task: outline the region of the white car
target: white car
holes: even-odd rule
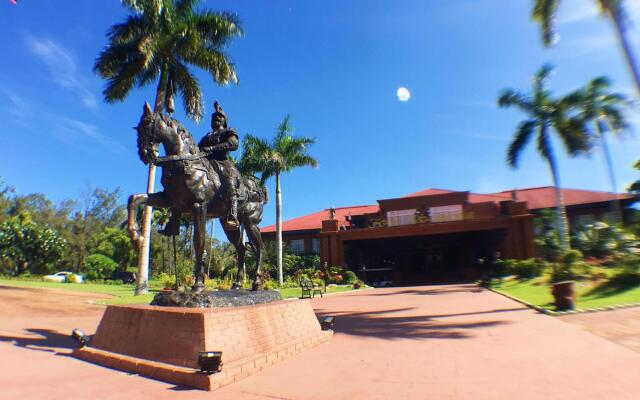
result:
[[[83,280],[82,276],[67,271],[63,271],[55,274],[51,275],[44,276],[44,280],[58,282],[66,282],[67,278],[67,276],[71,275],[75,275],[76,278],[79,284],[83,282]]]

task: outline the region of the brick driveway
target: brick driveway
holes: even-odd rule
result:
[[[336,334],[331,342],[275,365],[245,380],[210,393],[190,390],[89,364],[66,356],[72,343],[65,337],[73,327],[79,326],[91,333],[99,321],[101,309],[95,306],[78,307],[84,311],[77,316],[53,310],[22,310],[9,290],[0,290],[0,384],[2,399],[118,399],[122,398],[187,399],[474,399],[640,399],[637,382],[640,372],[640,354],[558,319],[538,314],[502,296],[467,285],[452,285],[367,290],[318,298],[311,301],[318,314],[336,315]],[[71,301],[80,302],[85,300],[76,295]]]

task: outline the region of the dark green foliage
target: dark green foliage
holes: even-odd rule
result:
[[[90,254],[85,260],[82,270],[87,280],[108,279],[118,266],[118,264],[114,260],[102,254]]]
[[[562,248],[560,240],[560,236],[558,232],[555,228],[555,211],[550,209],[544,209],[539,211],[534,219],[534,224],[535,242],[538,256],[543,258],[547,261],[554,261],[558,259],[562,252]]]
[[[0,256],[3,260],[3,267],[17,276],[29,269],[30,273],[39,274],[48,273],[54,269],[55,265],[60,259],[66,247],[66,243],[55,230],[32,221],[28,213],[24,213],[11,218],[0,225]]]
[[[129,266],[133,264],[132,261],[135,257],[135,252],[132,245],[130,237],[126,231],[121,229],[106,227],[103,231],[99,233],[95,239],[97,243],[95,249],[96,253],[99,253],[108,257],[117,263],[119,269],[125,271]]]
[[[561,255],[559,262],[552,264],[551,283],[577,279],[578,275],[577,270],[583,260],[583,254],[578,250],[570,250]]]
[[[353,271],[348,270],[344,272],[344,282],[347,284],[353,284],[358,281],[358,277],[357,276]]]
[[[544,264],[538,260],[532,258],[524,260],[515,260],[511,268],[511,273],[519,279],[523,280],[527,279],[531,279],[542,275],[544,271]]]
[[[514,261],[516,261],[512,259],[499,259],[494,262],[489,271],[489,278],[496,279],[500,279],[505,277],[509,275]]]

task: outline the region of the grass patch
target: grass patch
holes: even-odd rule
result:
[[[576,281],[577,301],[576,308],[580,309],[595,308],[636,303],[640,303],[640,286],[630,287],[615,287],[606,282],[596,285],[590,281]],[[508,280],[493,286],[496,290],[505,293],[529,303],[552,310],[555,310],[551,293],[551,287],[545,278],[538,278],[524,281]]]
[[[48,282],[32,280],[8,279],[0,279],[0,285],[21,287],[42,288],[65,290],[104,294],[114,296],[110,299],[95,299],[97,304],[111,305],[124,304],[149,304],[155,295],[161,289],[152,287],[150,293],[137,296],[134,294],[135,290],[135,285],[131,284],[113,285],[86,283],[66,283]],[[301,294],[301,288],[284,288],[279,290],[283,299],[292,298],[299,298]],[[327,288],[327,293],[343,292],[353,290],[351,286],[334,286]]]
[[[284,288],[279,290],[283,299],[292,298],[300,298],[301,294],[301,290],[298,286],[293,288]],[[350,284],[349,286],[336,286],[328,287],[326,293],[333,293],[344,292],[354,290]]]

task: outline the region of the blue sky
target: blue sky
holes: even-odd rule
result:
[[[505,163],[505,150],[522,115],[515,110],[500,110],[495,103],[500,90],[509,86],[529,91],[531,75],[546,61],[558,66],[550,85],[557,94],[567,93],[599,75],[609,75],[618,91],[635,94],[609,22],[598,18],[590,0],[564,0],[558,22],[560,41],[553,50],[541,47],[538,29],[529,19],[531,1],[494,0],[410,1],[395,2],[372,0],[279,1],[220,0],[203,2],[202,7],[237,12],[247,35],[233,43],[228,50],[236,64],[241,85],[220,88],[206,74],[197,71],[210,113],[214,98],[220,101],[237,131],[271,138],[278,122],[289,113],[297,134],[317,138],[311,152],[320,162],[320,169],[298,169],[283,177],[284,217],[288,219],[328,207],[376,203],[376,199],[396,197],[429,187],[486,192],[552,184],[548,169],[532,147],[528,148],[518,170],[510,170]],[[0,147],[0,176],[20,193],[43,192],[55,201],[79,197],[88,187],[121,188],[125,196],[146,190],[146,168],[137,157],[134,131],[145,100],[153,101],[154,87],[134,91],[124,103],[106,104],[100,95],[105,83],[92,72],[93,60],[106,43],[105,33],[112,24],[122,21],[127,13],[118,1],[20,1],[16,6],[4,0],[0,1],[0,48],[3,54],[0,71]],[[609,190],[602,159],[597,149],[590,159],[568,159],[557,143],[563,187]],[[620,190],[639,176],[631,167],[640,156],[638,128],[625,140],[611,145]],[[630,15],[637,28],[631,32],[635,52],[640,55],[640,3],[628,1]],[[187,120],[180,108],[176,115],[198,140],[208,131],[208,116],[199,126]],[[407,86],[412,96],[408,102],[397,101],[396,89]],[[266,207],[263,226],[275,221],[275,204]],[[639,122],[637,110],[629,117]]]

